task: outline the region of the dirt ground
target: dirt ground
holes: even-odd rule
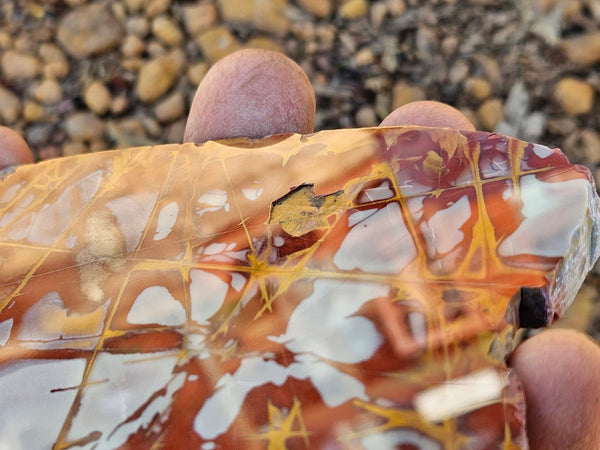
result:
[[[181,141],[186,112],[196,87],[212,63],[228,53],[244,47],[270,48],[284,52],[302,66],[313,83],[317,97],[316,130],[375,125],[397,106],[420,98],[444,101],[464,111],[479,128],[562,148],[572,162],[586,165],[600,179],[600,103],[596,97],[600,88],[600,0],[378,0],[247,0],[123,0],[101,1],[71,0],[4,0],[0,1],[0,122],[23,133],[39,160],[118,147]],[[600,340],[600,307],[598,292],[600,271],[593,272],[564,325],[584,330]]]

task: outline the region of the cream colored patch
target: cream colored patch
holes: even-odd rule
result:
[[[111,272],[117,272],[123,270],[125,265],[125,239],[114,217],[108,209],[101,209],[90,214],[86,219],[84,235],[87,246],[78,253],[75,258],[79,269],[81,291],[88,301],[98,303],[104,300],[103,284]]]

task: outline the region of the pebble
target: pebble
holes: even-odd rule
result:
[[[86,145],[80,141],[68,141],[63,145],[62,150],[62,156],[72,156],[80,154],[86,153],[88,149]]]
[[[181,119],[167,126],[166,135],[166,142],[182,142],[186,125],[186,119]]]
[[[298,2],[301,7],[308,12],[313,15],[319,18],[326,18],[330,16],[332,11],[332,0],[299,0]]]
[[[110,137],[116,144],[116,148],[124,148],[149,145],[153,142],[149,139],[143,126],[138,119],[132,117],[128,117],[115,122],[109,122],[107,125],[107,130]]]
[[[197,42],[202,50],[203,54],[213,63],[225,56],[233,52],[238,50],[242,47],[233,34],[231,34],[227,28],[220,26],[211,29],[201,34],[197,38]]]
[[[391,15],[396,17],[401,15],[405,12],[406,6],[405,1],[403,0],[387,0],[386,3],[388,10],[389,11]]]
[[[268,1],[256,0],[246,0],[242,2],[238,0],[218,0],[220,12],[224,21],[236,24],[252,25],[260,30],[270,32],[280,36],[284,36],[288,32],[290,24],[288,19],[285,14],[285,10],[287,6],[287,0],[272,0]]]
[[[573,116],[590,112],[594,103],[595,95],[593,87],[588,83],[579,79],[571,77],[565,77],[558,82],[555,88],[553,96],[556,101],[566,113]]]
[[[110,110],[112,102],[111,94],[109,90],[103,82],[99,80],[94,80],[86,87],[83,94],[84,102],[89,109],[99,115],[103,115]]]
[[[186,106],[183,96],[180,92],[175,92],[157,104],[154,108],[154,114],[157,120],[162,123],[167,123],[175,121],[185,113]]]
[[[111,103],[110,108],[111,113],[116,115],[120,115],[124,113],[129,107],[129,100],[125,95],[121,95],[114,98]]]
[[[403,81],[400,81],[394,85],[392,96],[392,109],[395,109],[406,104],[416,101],[425,100],[426,98],[426,94],[423,89],[417,86],[413,86]]]
[[[21,102],[17,96],[10,90],[0,86],[0,113],[1,123],[5,125],[9,125],[15,123],[19,117],[21,110]]]
[[[183,41],[183,35],[176,23],[165,15],[156,16],[152,21],[152,33],[164,44],[168,46],[177,46]]]
[[[142,39],[135,35],[130,34],[125,37],[121,46],[121,51],[125,57],[135,57],[141,55],[145,48],[145,45]]]
[[[67,133],[72,140],[81,141],[90,141],[102,137],[104,130],[104,123],[91,112],[78,112],[69,116],[65,121],[65,128]]]
[[[38,122],[42,121],[46,118],[46,114],[43,106],[36,102],[31,100],[27,100],[24,104],[23,109],[23,118],[28,122]]]
[[[148,19],[144,17],[138,16],[134,16],[127,19],[125,27],[128,34],[132,34],[140,38],[144,38],[148,34],[150,30],[150,25]]]
[[[123,31],[120,24],[106,7],[101,4],[90,4],[76,8],[61,19],[58,29],[57,36],[59,41],[71,55],[77,58],[85,57],[102,53],[118,46],[122,40]]]
[[[136,93],[140,99],[145,102],[151,102],[157,99],[170,90],[178,77],[181,68],[186,58],[181,51],[176,50],[166,55],[152,60],[144,64],[139,72],[136,87]]]
[[[38,51],[41,58],[44,63],[43,71],[45,78],[64,79],[69,73],[69,64],[66,56],[62,49],[55,44],[47,43],[42,43],[40,46]]]
[[[52,104],[56,103],[61,100],[62,96],[62,89],[60,83],[55,80],[51,78],[46,78],[39,83],[33,92],[33,97],[39,102],[43,104]]]
[[[284,50],[282,46],[276,41],[266,36],[256,36],[247,41],[245,47],[248,48],[254,48],[261,49],[270,50],[278,52],[283,52]]]
[[[218,17],[217,9],[215,5],[211,3],[202,3],[198,4],[186,5],[182,7],[183,22],[186,30],[191,37],[196,37],[201,33],[212,27],[217,23]]]
[[[146,16],[151,17],[165,13],[169,8],[172,0],[150,0],[147,5],[144,11]]]
[[[208,71],[209,67],[206,62],[199,62],[189,66],[187,72],[187,76],[191,84],[194,86],[198,86]]]
[[[383,23],[388,12],[388,9],[385,3],[381,1],[379,1],[372,4],[370,10],[370,17],[371,23],[375,28],[380,27]]]
[[[129,12],[134,13],[140,11],[143,7],[146,2],[146,0],[124,0],[125,5],[129,11]]]
[[[470,77],[465,82],[465,91],[475,98],[481,100],[485,99],[491,95],[492,88],[488,81],[482,78],[474,77]]]
[[[1,64],[4,77],[8,79],[28,79],[37,76],[41,71],[41,63],[34,55],[12,51],[3,52],[0,65]]]
[[[372,106],[366,105],[368,106],[361,106],[356,113],[355,118],[356,126],[361,127],[367,127],[376,126],[378,122],[377,117],[375,110]]]
[[[357,19],[366,15],[368,11],[368,5],[366,0],[348,0],[341,5],[338,10],[339,16],[343,19],[349,20],[353,20]]]
[[[565,39],[561,42],[561,46],[569,59],[576,64],[587,65],[591,65],[599,61],[600,61],[600,30],[582,35]]]
[[[580,136],[582,146],[588,161],[593,164],[600,164],[600,134],[596,131],[592,129],[586,128],[581,131]]]
[[[503,118],[504,117],[502,100],[496,98],[492,98],[485,101],[478,109],[476,114],[479,122],[482,128],[487,131],[493,131]]]

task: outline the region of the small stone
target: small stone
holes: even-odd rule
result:
[[[145,49],[145,45],[143,40],[139,37],[132,34],[130,34],[125,37],[121,46],[121,51],[125,57],[136,57],[142,54]]]
[[[8,32],[4,31],[0,31],[0,49],[5,50],[7,50],[12,47],[12,43],[13,43],[11,35]]]
[[[151,40],[148,44],[146,48],[147,53],[153,58],[157,58],[163,56],[167,53],[167,49],[163,46],[163,44],[155,40]]]
[[[152,33],[164,44],[170,46],[175,46],[180,44],[183,39],[183,35],[178,26],[168,17],[164,15],[161,15],[154,18],[152,22]]]
[[[38,122],[42,121],[46,118],[46,114],[44,108],[39,103],[29,100],[24,103],[23,109],[23,118],[28,122]]]
[[[57,158],[62,156],[61,150],[58,146],[54,145],[43,145],[38,149],[37,153],[40,160],[45,160]]]
[[[284,48],[276,41],[268,37],[264,36],[256,36],[247,41],[245,47],[250,48],[270,50],[282,53]]]
[[[238,0],[218,0],[220,11],[224,21],[229,23],[251,25],[260,30],[270,32],[283,37],[289,30],[289,21],[285,15],[285,10],[287,6],[287,0],[272,0],[268,1],[256,0],[248,0],[241,2]]]
[[[147,18],[138,16],[134,16],[127,19],[126,24],[126,29],[128,34],[132,34],[140,38],[144,38],[148,34],[150,30],[150,26],[149,22]]]
[[[165,13],[169,8],[172,0],[150,0],[144,11],[147,17],[153,17]]]
[[[62,156],[72,156],[82,154],[87,152],[87,146],[83,142],[79,141],[69,141],[64,144],[62,148]]]
[[[121,60],[121,66],[127,71],[135,73],[138,73],[147,62],[148,61],[141,59],[143,58],[137,58],[133,58],[125,59]]]
[[[348,0],[341,5],[338,10],[338,13],[341,18],[349,20],[354,20],[359,18],[365,16],[368,11],[368,5],[366,0]]]
[[[372,4],[370,10],[370,16],[371,24],[376,28],[380,27],[383,23],[388,12],[387,7],[383,1],[379,1]]]
[[[587,163],[595,165],[600,164],[600,135],[592,129],[587,128],[576,132],[567,138],[568,143],[566,148],[572,149],[572,150],[583,154]]]
[[[403,81],[399,81],[401,82],[396,83],[393,89],[392,100],[392,109],[395,109],[406,104],[416,101],[424,100],[426,99],[426,95],[422,88],[417,86],[413,86]]]
[[[197,86],[202,80],[206,74],[209,68],[208,64],[204,62],[201,62],[194,64],[189,67],[187,72],[187,76],[193,86]]]
[[[2,70],[5,78],[13,80],[18,79],[26,79],[35,77],[40,73],[41,69],[40,61],[34,56],[30,54],[20,53],[13,51],[8,51],[2,54],[1,62]]]
[[[102,115],[109,111],[112,101],[111,93],[107,87],[100,80],[95,80],[85,88],[83,98],[87,107],[98,115]]]
[[[567,56],[571,61],[577,64],[590,65],[600,61],[600,32],[591,32],[587,34],[565,39],[562,41],[561,45]]]
[[[0,113],[1,123],[7,125],[15,123],[19,117],[21,110],[21,102],[17,96],[11,91],[1,86],[0,87]]]
[[[118,96],[113,99],[110,106],[110,110],[112,114],[118,115],[122,114],[126,111],[129,106],[129,101],[127,97],[123,95],[122,96]]]
[[[39,48],[39,54],[45,64],[43,70],[43,72],[46,78],[63,79],[69,74],[69,65],[68,60],[62,49],[56,45],[49,43],[42,43]]]
[[[389,11],[391,15],[396,17],[399,16],[404,13],[405,9],[406,9],[406,5],[404,0],[386,0],[386,3]]]
[[[362,106],[357,112],[355,118],[356,126],[361,127],[369,127],[377,125],[377,116],[375,110],[372,106]]]
[[[187,32],[193,37],[195,37],[201,33],[214,26],[217,22],[217,10],[215,5],[211,3],[203,3],[195,5],[187,5],[182,7],[183,15],[183,21]]]
[[[330,16],[332,11],[332,4],[331,0],[299,0],[298,4],[308,12],[313,15],[320,18],[326,18]]]
[[[242,48],[241,46],[234,36],[224,27],[220,26],[220,27],[213,28],[201,34],[197,37],[197,41],[204,54],[210,61],[215,62],[227,55]]]
[[[595,95],[593,87],[585,81],[570,77],[564,77],[557,84],[554,91],[554,98],[568,115],[575,115],[584,114],[590,112],[594,103]]]
[[[52,104],[57,102],[62,99],[62,89],[60,83],[53,79],[47,78],[42,81],[35,89],[33,93],[34,98],[38,101],[43,104]]]
[[[488,81],[482,78],[474,77],[470,77],[465,82],[465,91],[475,98],[481,100],[485,99],[491,95],[492,88]]]
[[[375,56],[372,49],[369,47],[361,49],[353,55],[353,60],[357,67],[362,67],[372,65],[375,61]]]
[[[72,56],[79,58],[85,57],[102,53],[118,46],[122,37],[122,29],[120,24],[108,9],[101,4],[89,4],[75,9],[66,15],[60,22],[57,35],[59,41]]]
[[[504,116],[502,100],[496,98],[492,98],[485,101],[478,109],[476,114],[479,122],[484,130],[493,131],[503,118]]]
[[[77,141],[88,141],[99,138],[104,134],[104,123],[92,113],[88,112],[79,112],[67,117],[65,124],[65,128],[70,138]]]
[[[185,61],[185,56],[181,51],[177,50],[165,56],[149,61],[142,67],[139,73],[136,88],[136,92],[139,98],[145,102],[151,102],[157,99],[167,92],[172,87],[178,76],[182,66]]]
[[[43,73],[46,78],[50,78],[59,80],[65,78],[69,73],[70,68],[67,62],[61,63],[63,62],[52,62],[44,65],[43,69]]]
[[[124,0],[126,6],[129,12],[134,13],[139,11],[142,9],[146,2],[146,0]]]
[[[102,151],[107,149],[107,144],[105,140],[101,138],[97,138],[89,142],[88,146],[88,150],[91,152],[95,152]]]
[[[167,126],[166,134],[165,139],[168,142],[182,142],[186,125],[186,119],[181,119]]]
[[[152,141],[149,139],[143,126],[138,119],[131,117],[122,119],[117,122],[108,122],[107,129],[108,133],[112,140],[115,141],[115,148],[124,148],[148,145],[152,145]]]
[[[175,92],[157,104],[154,110],[154,114],[158,121],[165,123],[172,122],[181,117],[185,112],[185,101],[181,93]]]

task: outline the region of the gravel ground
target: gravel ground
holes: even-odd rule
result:
[[[123,0],[101,1],[71,0],[0,0],[0,123],[22,132],[40,159],[120,147],[181,141],[187,110],[196,87],[212,63],[228,53],[247,46],[280,50],[298,62],[308,74],[317,92],[317,129],[377,125],[393,108],[417,99],[435,99],[454,105],[467,114],[478,127],[562,148],[573,162],[586,164],[600,180],[600,102],[596,99],[600,84],[600,0],[378,0],[244,0]],[[584,330],[600,340],[600,270],[591,275],[564,325]]]

